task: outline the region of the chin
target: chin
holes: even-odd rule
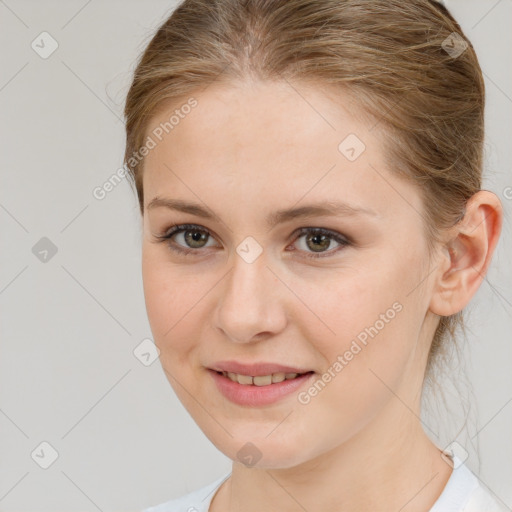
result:
[[[266,438],[268,431],[263,435],[252,435],[236,436],[228,440],[224,439],[221,443],[214,439],[209,438],[215,446],[227,457],[236,462],[244,465],[249,468],[268,469],[284,469],[294,467],[301,464],[309,459],[309,454],[299,447],[304,447],[304,441],[294,441],[292,436],[288,433],[284,432],[287,437],[277,437],[274,439]]]

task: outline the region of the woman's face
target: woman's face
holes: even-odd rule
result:
[[[396,425],[419,421],[413,412],[418,402],[430,340],[435,326],[434,315],[428,311],[434,275],[428,261],[419,191],[387,170],[375,124],[353,117],[341,106],[349,100],[339,93],[337,101],[310,87],[279,82],[237,87],[211,85],[184,109],[175,104],[154,116],[148,133],[156,144],[146,157],[143,181],[144,194],[143,283],[149,321],[166,375],[182,403],[211,441],[230,458],[259,467],[291,467],[358,442],[387,443],[400,434]],[[180,223],[192,225],[164,240],[158,238]],[[197,206],[181,210],[170,208],[171,201]],[[284,373],[313,373],[281,382]],[[241,366],[261,363],[276,366],[247,368]],[[242,375],[222,376],[213,369]],[[340,204],[334,213],[319,211]],[[297,215],[281,213],[293,209]]]

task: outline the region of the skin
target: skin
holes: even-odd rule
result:
[[[440,315],[451,315],[464,308],[483,280],[501,229],[502,211],[498,197],[484,190],[471,197],[463,221],[445,234],[446,244],[429,259],[424,231],[420,191],[388,170],[382,151],[382,134],[371,128],[376,124],[348,109],[349,99],[338,91],[336,96],[303,84],[267,83],[215,84],[195,96],[199,104],[146,156],[143,183],[145,199],[143,221],[143,283],[148,316],[163,369],[181,402],[210,440],[233,461],[232,475],[214,496],[210,511],[253,512],[267,510],[320,512],[374,510],[428,511],[441,493],[452,471],[419,419],[421,392],[429,347]],[[314,370],[319,378],[350,346],[352,341],[397,302],[403,307],[308,405],[300,404],[295,393],[268,407],[237,406],[219,394],[206,367],[220,360],[277,362]],[[318,216],[288,221],[269,230],[264,219],[273,211],[329,200],[341,201],[376,212],[370,216]],[[173,224],[191,223],[211,235],[192,248],[181,233],[174,237],[174,244],[197,252],[184,256],[170,250],[169,241],[158,240]],[[334,239],[322,249],[324,257],[312,260],[316,245],[295,232],[302,227],[327,228],[354,241],[343,249]],[[201,203],[217,216],[212,220],[162,207],[146,208],[155,196]],[[338,145],[351,132],[364,142],[366,149],[353,163],[338,151]],[[252,264],[237,255],[236,247],[250,235],[264,251]],[[250,440],[262,455],[257,464],[249,468],[238,460],[237,451]],[[151,121],[151,128],[169,119],[177,104],[162,109]]]

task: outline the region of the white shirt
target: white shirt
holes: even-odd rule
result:
[[[454,468],[450,477],[441,494],[429,512],[511,512],[508,508],[493,497],[491,493],[484,488],[477,477],[454,455]],[[144,510],[143,512],[207,512],[214,495],[221,485],[232,473],[228,473],[210,484],[181,497]]]

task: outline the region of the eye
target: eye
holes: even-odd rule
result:
[[[299,230],[294,241],[295,243],[305,236],[303,247],[299,252],[303,252],[305,257],[312,258],[326,257],[338,252],[347,246],[351,245],[351,240],[336,232],[322,228],[318,228],[306,227]],[[207,244],[211,235],[208,230],[197,225],[191,224],[172,225],[164,235],[157,236],[158,241],[168,241],[167,245],[172,251],[183,254],[200,253],[199,249],[210,247]],[[338,244],[337,248],[329,250],[333,240]]]
[[[180,225],[175,225],[168,229],[165,234],[157,237],[158,240],[163,241],[168,241],[168,245],[171,250],[179,253],[188,254],[194,252],[198,253],[197,249],[202,249],[203,247],[207,247],[206,243],[211,236],[207,230],[192,224],[184,224]],[[181,242],[185,244],[178,243],[173,239],[174,237]]]
[[[295,240],[299,240],[304,237],[304,244],[303,244],[305,256],[311,258],[316,258],[327,257],[337,253],[345,247],[351,245],[351,243],[347,238],[336,232],[322,228],[314,228],[308,227],[299,229],[299,235]],[[333,240],[340,246],[333,250],[328,250],[332,243]],[[310,250],[313,252],[308,252]]]

